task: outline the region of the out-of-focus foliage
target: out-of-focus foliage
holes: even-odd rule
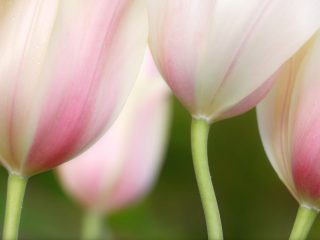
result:
[[[254,110],[239,117],[217,123],[212,126],[209,141],[209,156],[213,180],[220,207],[225,239],[287,239],[289,235],[296,213],[298,205],[280,181],[272,169],[264,153],[258,133]],[[106,224],[113,232],[117,239],[137,239],[182,240],[205,239],[207,235],[205,225],[204,218],[193,171],[190,148],[190,118],[188,113],[175,101],[171,134],[168,152],[159,181],[150,195],[142,202],[129,208],[116,213],[106,219]],[[27,190],[22,216],[20,239],[78,239],[81,225],[81,208],[76,206],[64,195],[56,181],[54,174],[51,172],[30,178]],[[0,222],[2,227],[3,222],[7,172],[0,168]],[[320,231],[320,225],[316,222],[310,235],[310,239],[315,239]]]

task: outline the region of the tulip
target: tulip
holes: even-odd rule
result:
[[[74,157],[90,145],[110,126],[124,103],[138,73],[145,48],[147,37],[146,11],[143,0],[132,1],[128,0],[96,0],[92,1],[78,0],[59,1],[55,0],[4,0],[0,6],[0,72],[0,148],[1,162],[9,172],[7,211],[3,239],[13,239],[17,237],[16,227],[19,222],[19,216],[10,214],[21,207],[13,205],[13,198],[22,201],[26,180],[30,176],[50,169]]]
[[[83,206],[87,210],[88,214],[84,226],[84,239],[98,239],[99,235],[99,228],[95,230],[97,233],[90,233],[90,221],[97,222],[97,220],[91,220],[103,215],[108,214],[136,201],[146,194],[153,184],[160,167],[166,139],[169,116],[169,92],[168,88],[162,81],[160,76],[152,62],[151,56],[147,54],[145,62],[135,87],[118,119],[108,132],[93,146],[74,160],[64,164],[58,168],[58,175],[63,187],[69,195]]]
[[[320,126],[319,122],[320,110],[320,71],[319,67],[320,57],[320,32],[318,32],[303,48],[282,67],[277,76],[279,80],[265,100],[259,104],[257,113],[260,132],[265,149],[272,165],[282,181],[301,205],[294,230],[291,235],[291,239],[304,239],[310,228],[318,210],[320,209],[320,157]]]
[[[149,0],[149,41],[151,50],[160,71],[176,96],[191,114],[193,118],[192,129],[192,139],[194,164],[205,212],[210,239],[222,239],[222,230],[218,210],[212,186],[206,158],[206,142],[210,123],[238,115],[252,108],[262,99],[272,86],[278,68],[296,52],[312,35],[320,27],[320,0],[282,0],[277,1],[255,0],[223,0],[219,1],[211,0],[194,1],[190,0]]]

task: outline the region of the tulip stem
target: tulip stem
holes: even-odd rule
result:
[[[193,160],[194,167],[199,190],[202,203],[206,220],[208,235],[208,240],[218,240],[223,239],[223,235],[220,217],[218,206],[214,190],[211,179],[207,155],[207,147],[208,135],[210,127],[208,123],[203,120],[193,119],[191,127],[191,140]]]
[[[102,239],[103,235],[103,225],[104,219],[102,214],[97,211],[89,210],[85,212],[83,220],[82,231],[82,240],[93,240]]]
[[[8,180],[7,195],[5,215],[3,234],[3,240],[16,240],[18,237],[19,227],[20,223],[20,219],[23,202],[26,187],[28,179],[24,177],[13,174],[9,174]]]
[[[306,239],[309,232],[317,216],[318,212],[317,210],[309,208],[303,207],[305,206],[300,206],[297,215],[291,234],[289,239],[292,240],[301,240]]]

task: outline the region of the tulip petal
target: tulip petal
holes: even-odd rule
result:
[[[23,175],[30,175],[50,169],[71,158],[96,140],[106,128],[110,126],[122,107],[136,78],[146,46],[147,36],[147,23],[146,9],[144,0],[133,1],[129,0],[98,0],[90,1],[78,0],[62,1],[42,0],[20,1],[16,0],[8,2],[0,12],[0,51],[5,53],[0,58],[0,89],[3,99],[0,103],[0,110],[3,120],[0,124],[0,154],[10,171]]]
[[[297,125],[297,122],[301,121],[301,124],[314,127],[315,125],[308,125],[311,123],[307,121],[306,115],[310,116],[311,105],[308,101],[310,95],[315,99],[314,95],[310,94],[310,88],[314,88],[314,92],[320,89],[316,87],[320,85],[315,82],[312,84],[308,74],[312,68],[314,72],[317,61],[308,55],[314,51],[315,55],[320,52],[313,47],[316,43],[319,34],[316,34],[298,53],[283,66],[279,72],[277,83],[266,99],[259,104],[257,108],[257,114],[260,132],[266,152],[272,165],[281,179],[296,198],[301,201],[301,190],[297,188],[297,174],[301,177],[300,173],[295,173],[297,168],[295,164],[306,163],[306,158],[300,158],[301,154],[296,153],[304,149],[301,140],[309,145],[311,141],[307,141],[299,136],[301,129],[304,134],[306,130]],[[306,110],[305,114],[300,114]],[[314,77],[317,75],[311,75]]]
[[[318,12],[320,5],[319,0],[284,0],[280,1],[262,0],[243,0],[239,1],[227,0],[222,1],[208,0],[201,1],[183,0],[150,0],[149,9],[150,31],[150,46],[157,63],[164,77],[182,103],[187,107],[194,117],[206,119],[211,122],[220,118],[224,118],[224,114],[243,100],[248,106],[240,107],[246,110],[254,106],[263,95],[255,93],[277,70],[288,59],[307,41],[320,26],[320,16]],[[245,98],[252,94],[256,97],[255,101],[246,102]]]
[[[313,199],[320,199],[320,139],[320,123],[319,119],[320,113],[320,100],[319,96],[320,90],[320,71],[319,67],[320,57],[320,33],[318,33],[317,37],[309,49],[308,53],[305,55],[298,74],[297,75],[297,86],[294,93],[295,101],[290,108],[295,108],[291,132],[292,130],[292,172],[296,187],[305,197]]]
[[[266,99],[259,104],[257,108],[257,113],[259,129],[262,140],[265,150],[272,165],[280,178],[285,184],[295,197],[297,194],[295,190],[291,173],[290,152],[289,145],[290,147],[290,140],[288,131],[289,111],[286,106],[290,101],[291,93],[293,89],[293,82],[291,78],[293,67],[288,64],[279,74],[278,78],[282,80],[280,84],[270,92]],[[287,84],[283,79],[287,80],[291,84]]]
[[[230,118],[236,116],[249,110],[250,110],[250,108],[256,104],[258,98],[259,99],[263,99],[270,90],[277,79],[279,74],[277,71],[276,73],[271,76],[267,81],[251,94],[249,95],[231,108],[225,112],[223,114],[221,117],[216,119],[216,121],[218,121],[225,118]]]
[[[110,125],[123,103],[134,81],[143,51],[146,37],[144,27],[143,1],[132,2],[127,0],[117,1],[100,1],[96,1],[94,10],[87,11],[84,5],[81,9],[77,27],[70,32],[66,33],[63,45],[60,53],[54,57],[54,63],[52,68],[48,69],[49,83],[49,91],[42,109],[38,129],[27,160],[28,171],[34,172],[38,169],[54,167],[70,158],[78,149],[82,149],[88,142],[92,142],[105,127]],[[85,27],[86,34],[81,35]],[[142,27],[137,30],[137,24]],[[57,98],[61,101],[51,101]],[[58,53],[54,51],[53,55]]]
[[[42,92],[37,88],[43,80],[39,77],[44,63],[52,32],[57,13],[58,5],[59,1],[45,0],[23,0],[19,1],[6,1],[0,6],[2,7],[0,21],[0,50],[1,54],[0,61],[0,89],[1,93],[0,106],[0,154],[5,166],[12,169],[10,171],[18,171],[21,165],[21,161],[25,159],[33,138],[38,115],[37,110],[40,103],[37,101]]]

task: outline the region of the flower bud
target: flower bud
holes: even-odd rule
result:
[[[149,0],[149,40],[151,51],[162,74],[177,97],[195,118],[204,119],[211,122],[241,114],[255,106],[265,95],[269,90],[274,80],[274,75],[281,65],[291,57],[316,31],[320,26],[320,0],[284,0],[276,1],[254,0],[203,0],[199,1],[191,0]]]

